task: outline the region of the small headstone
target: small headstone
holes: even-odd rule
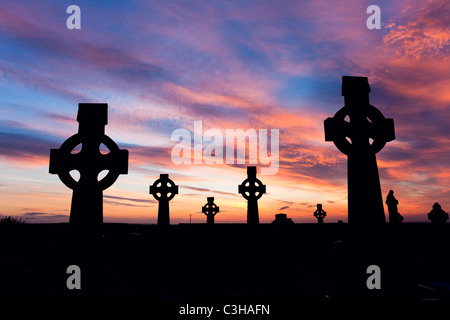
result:
[[[449,215],[442,209],[439,203],[435,203],[432,208],[432,209],[428,214],[428,219],[434,224],[443,224],[449,219]]]
[[[278,213],[280,214],[275,214],[275,220],[270,224],[275,225],[281,226],[288,225],[293,225],[294,223],[291,218],[287,218],[287,215],[282,213]]]

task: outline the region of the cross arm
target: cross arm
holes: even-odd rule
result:
[[[395,140],[395,135],[394,120],[390,118],[385,118],[376,125],[375,130],[375,134],[377,138],[380,138],[385,141],[388,142]]]
[[[348,136],[350,135],[350,124],[344,120],[342,119],[337,119],[334,117],[329,117],[324,121],[325,141],[336,141],[338,138]]]
[[[116,150],[112,151],[105,155],[102,155],[104,161],[100,162],[100,171],[103,170],[110,170],[114,169],[118,174],[128,174],[128,162],[129,154],[128,150],[119,149],[121,150]]]
[[[64,150],[58,149],[51,149],[50,152],[49,173],[54,174],[59,174],[64,172],[68,172],[72,170],[77,169],[77,165],[79,156],[78,154],[67,154]]]

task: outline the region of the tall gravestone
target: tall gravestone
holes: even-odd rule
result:
[[[207,224],[209,225],[213,225],[214,223],[215,215],[219,212],[219,208],[214,202],[214,197],[207,197],[207,203],[202,207],[202,211],[207,217]]]
[[[392,119],[388,119],[376,108],[369,103],[369,95],[370,89],[367,77],[359,77],[343,76],[342,91],[345,104],[332,118],[328,118],[324,121],[325,133],[325,140],[334,142],[335,146],[348,157],[348,224],[362,224],[367,225],[382,224],[386,222],[384,212],[383,202],[376,158],[376,154],[384,147],[386,143],[395,139],[394,123]],[[345,121],[348,115],[350,121]]]
[[[266,191],[266,186],[262,184],[260,180],[256,178],[257,168],[253,166],[249,166],[247,169],[247,173],[248,177],[238,187],[238,193],[242,195],[248,202],[247,211],[247,224],[251,225],[255,225],[259,224],[258,201]]]
[[[70,215],[70,224],[74,226],[91,227],[101,225],[103,221],[103,191],[109,187],[115,182],[119,175],[128,173],[128,150],[119,149],[116,143],[104,133],[107,122],[107,111],[108,105],[104,103],[80,103],[77,118],[79,128],[77,133],[66,140],[59,149],[51,149],[50,156],[49,173],[58,175],[62,182],[73,191]],[[80,177],[77,182],[69,173],[73,170],[79,170]],[[101,154],[100,149],[101,144],[105,145],[110,151],[106,154]],[[102,170],[108,170],[107,175],[99,181],[98,176]],[[72,152],[80,144],[82,149],[77,153]]]
[[[160,178],[155,181],[151,187],[150,185],[149,191],[159,203],[158,210],[158,217],[157,224],[160,226],[166,226],[170,225],[169,201],[173,199],[178,192],[178,186],[170,179],[168,174],[160,174]]]

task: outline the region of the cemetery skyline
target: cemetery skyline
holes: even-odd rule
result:
[[[238,192],[238,186],[247,176],[247,165],[173,164],[171,133],[182,127],[192,132],[194,121],[202,121],[203,130],[214,128],[223,132],[227,129],[279,129],[280,161],[278,174],[260,176],[258,167],[258,177],[267,187],[267,193],[258,201],[260,223],[271,223],[277,213],[284,213],[296,223],[317,221],[313,214],[319,202],[328,214],[324,222],[347,221],[347,159],[332,143],[325,141],[323,121],[344,105],[341,89],[343,75],[367,76],[371,87],[370,103],[395,122],[396,138],[377,154],[383,202],[389,190],[394,189],[405,222],[426,221],[433,204],[438,201],[446,212],[450,206],[450,128],[450,76],[450,29],[450,5],[444,1],[381,1],[382,25],[381,30],[368,30],[366,24],[368,3],[341,1],[282,1],[277,3],[256,1],[206,2],[104,2],[76,1],[81,10],[81,30],[67,30],[65,9],[70,4],[53,1],[5,3],[0,10],[0,163],[2,178],[0,185],[1,215],[19,216],[30,222],[68,222],[72,192],[48,172],[50,149],[56,148],[77,131],[77,103],[108,103],[109,109],[106,132],[121,148],[129,150],[128,175],[120,176],[114,185],[104,192],[104,222],[156,223],[158,205],[148,189],[161,174],[168,174],[179,187],[179,193],[170,204],[170,223],[188,223],[192,213],[192,223],[207,223],[202,208],[210,196],[221,210],[214,218],[216,223],[247,222],[247,202]]]

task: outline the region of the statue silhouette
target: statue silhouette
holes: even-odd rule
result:
[[[399,214],[397,206],[399,202],[398,201],[394,196],[394,191],[390,190],[388,194],[386,199],[386,203],[388,207],[389,217],[389,222],[392,224],[398,224],[402,222],[403,221],[403,217]]]
[[[443,224],[449,219],[449,215],[442,209],[439,203],[435,203],[432,208],[432,209],[428,214],[428,219],[434,224]]]
[[[370,89],[367,77],[357,77],[343,76],[342,81],[342,93],[344,97],[345,105],[331,118],[327,118],[324,123],[326,141],[333,141],[335,145],[340,151],[348,156],[348,224],[365,225],[374,225],[386,223],[384,212],[383,202],[376,158],[376,154],[384,147],[387,142],[395,139],[393,119],[386,119],[380,111],[369,103],[369,95]],[[349,123],[345,120],[346,116],[350,119]]]
[[[69,221],[72,226],[94,227],[103,224],[103,191],[109,187],[115,182],[119,175],[128,173],[128,150],[120,150],[116,143],[104,133],[107,122],[107,104],[85,103],[80,103],[77,118],[79,129],[77,133],[66,140],[59,149],[51,149],[50,156],[49,173],[58,175],[65,185],[73,190],[72,202]],[[78,170],[80,174],[79,182],[70,175],[70,170]],[[102,143],[109,149],[109,153],[103,154],[99,151]],[[108,174],[99,181],[98,176],[102,170],[108,170]],[[73,154],[72,151],[81,143],[81,152]]]
[[[259,224],[258,199],[260,199],[265,192],[266,194],[266,186],[262,184],[260,180],[256,178],[257,168],[253,166],[247,166],[247,172],[248,178],[243,181],[241,185],[238,186],[238,192],[248,201],[247,210],[247,224],[251,225],[255,225]]]
[[[323,223],[323,219],[325,218],[327,214],[326,213],[322,208],[322,204],[317,204],[317,209],[314,213],[314,215],[317,219],[319,224],[321,224]]]
[[[149,191],[159,203],[158,210],[158,217],[157,224],[160,226],[166,226],[170,225],[169,205],[169,201],[173,199],[176,194],[178,194],[178,186],[170,179],[168,174],[160,174],[160,178],[155,181],[151,187],[150,185]]]
[[[207,217],[207,224],[209,225],[213,225],[214,223],[214,219],[215,215],[219,212],[219,208],[214,202],[214,197],[207,197],[207,204],[206,204],[202,207],[202,211]]]

